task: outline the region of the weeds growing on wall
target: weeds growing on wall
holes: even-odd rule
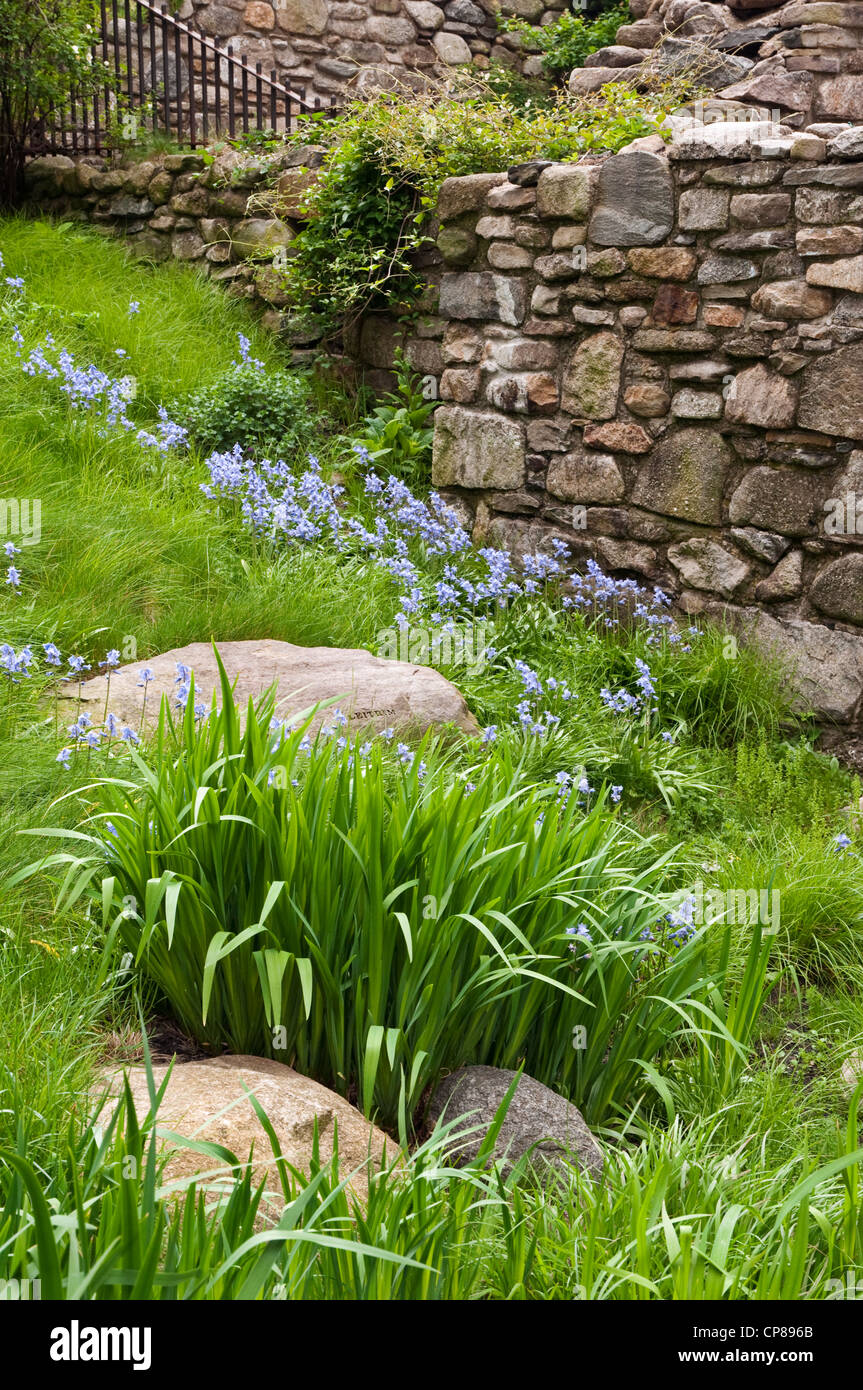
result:
[[[551,102],[536,102],[497,92],[471,74],[424,96],[385,93],[351,103],[338,118],[315,127],[315,138],[328,147],[324,165],[307,198],[308,226],[293,242],[283,284],[298,314],[321,318],[332,326],[352,321],[368,308],[397,307],[416,296],[425,281],[413,258],[428,237],[438,190],[447,177],[497,171],[534,158],[568,161],[592,151],[614,151],[633,139],[660,130],[666,113],[678,106],[690,90],[686,78],[656,85],[653,91],[639,92],[624,82],[607,85],[600,93],[578,98],[561,93]],[[278,211],[278,196],[273,194],[269,204]]]
[[[615,43],[617,31],[624,24],[632,21],[627,4],[617,4],[592,18],[566,11],[551,24],[536,26],[516,17],[499,17],[499,24],[504,31],[521,35],[525,48],[542,53],[542,67],[546,75],[553,80],[565,78],[573,69],[583,66],[585,58],[590,54]]]

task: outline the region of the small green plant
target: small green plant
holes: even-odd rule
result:
[[[303,373],[280,370],[266,372],[253,362],[245,361],[233,367],[210,385],[192,393],[171,407],[201,452],[229,450],[238,443],[248,453],[255,453],[267,447],[291,454],[309,435],[311,423],[309,416],[310,390],[307,378]]]
[[[567,10],[550,25],[535,26],[517,18],[501,17],[498,21],[503,31],[521,34],[532,50],[541,52],[543,70],[552,80],[567,76],[573,69],[583,66],[585,58],[590,54],[615,42],[617,31],[622,25],[632,21],[627,4],[618,4],[594,18],[583,18]]]
[[[400,351],[396,356],[397,392],[384,395],[382,402],[359,425],[351,438],[351,446],[360,458],[395,474],[414,486],[427,483],[434,432],[431,420],[437,401],[426,399],[422,392],[420,378],[412,370]]]

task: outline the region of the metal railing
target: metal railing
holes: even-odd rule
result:
[[[336,100],[307,99],[304,86],[288,87],[278,80],[275,69],[266,75],[259,60],[252,69],[244,53],[236,55],[232,46],[221,47],[210,37],[168,13],[165,3],[158,7],[149,0],[101,0],[101,36],[92,44],[91,59],[106,71],[106,83],[102,91],[70,91],[69,102],[36,127],[29,153],[104,154],[161,134],[193,149],[221,137],[233,138],[261,130],[280,134],[294,131],[302,117],[316,113],[335,114]]]

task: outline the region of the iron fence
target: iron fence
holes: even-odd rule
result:
[[[252,69],[244,53],[236,54],[232,45],[224,47],[149,0],[100,0],[100,37],[92,44],[91,59],[105,70],[106,80],[102,91],[70,91],[68,103],[36,127],[27,153],[104,154],[162,134],[194,149],[215,139],[266,131],[282,134],[294,131],[303,117],[319,113],[327,116],[337,111],[336,100],[307,99],[306,88],[281,83],[274,68],[266,75],[259,60]]]

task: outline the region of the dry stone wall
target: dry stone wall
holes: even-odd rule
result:
[[[532,163],[503,173],[448,180],[441,189],[439,247],[446,263],[438,301],[443,369],[436,419],[433,480],[469,513],[476,541],[521,550],[564,539],[579,562],[594,557],[606,571],[660,584],[688,611],[723,614],[764,647],[776,647],[795,669],[802,702],[837,720],[857,720],[863,704],[863,128],[758,137],[758,123],[729,130],[722,153],[698,130],[686,130],[666,152],[651,137],[612,157],[571,164]]]
[[[133,254],[156,263],[172,259],[184,262],[221,284],[230,295],[248,299],[261,309],[265,325],[297,345],[296,360],[317,340],[314,328],[293,326],[293,320],[282,311],[287,300],[274,262],[285,256],[304,222],[302,198],[324,154],[313,146],[291,146],[278,155],[263,158],[226,147],[209,163],[201,153],[164,154],[142,161],[110,162],[97,157],[44,156],[31,160],[24,171],[29,211],[89,223],[108,234],[123,236]],[[267,192],[267,211],[256,206],[257,195]]]
[[[420,91],[429,77],[440,78],[452,67],[472,61],[477,68],[488,67],[492,59],[530,75],[539,73],[539,59],[524,51],[517,36],[500,32],[495,17],[498,10],[539,23],[549,23],[567,7],[560,0],[456,0],[318,0],[185,0],[179,15],[224,45],[231,44],[237,53],[245,53],[252,64],[261,60],[266,73],[275,68],[281,79],[306,87],[308,95],[326,97],[350,90],[361,95],[373,89],[401,87]]]
[[[858,0],[795,0],[778,7],[770,0],[730,0],[726,3],[692,0],[630,0],[635,20],[618,31],[615,44],[592,54],[570,77],[570,89],[578,94],[596,91],[607,82],[625,79],[638,83],[659,73],[672,74],[693,63],[702,82],[721,97],[761,104],[802,125],[810,121],[863,120],[863,4]]]

